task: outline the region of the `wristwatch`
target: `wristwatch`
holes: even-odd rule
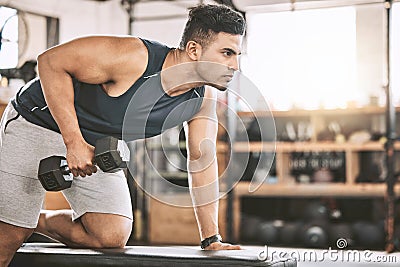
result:
[[[215,234],[215,235],[208,237],[201,241],[201,248],[204,249],[210,245],[211,244],[217,242],[222,242],[222,238],[219,234]]]

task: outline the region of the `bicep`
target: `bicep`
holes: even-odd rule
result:
[[[116,80],[126,72],[132,73],[144,71],[147,57],[147,51],[143,44],[139,39],[131,37],[118,37],[96,36],[90,36],[76,39],[52,48],[46,51],[38,57],[39,72],[41,65],[54,71],[65,72],[83,82],[98,84]],[[136,64],[132,64],[132,58],[137,57]],[[137,64],[142,61],[144,64]]]

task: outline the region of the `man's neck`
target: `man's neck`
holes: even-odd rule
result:
[[[203,85],[205,83],[201,83],[201,79],[199,78],[195,69],[196,61],[194,61],[188,56],[186,52],[182,50],[177,48],[170,51],[166,58],[162,67],[161,77],[163,87],[167,94],[171,96],[176,96],[182,94],[195,87]]]

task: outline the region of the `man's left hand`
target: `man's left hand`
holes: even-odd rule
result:
[[[227,243],[218,242],[214,242],[205,248],[204,250],[239,250],[242,248],[238,245],[234,245]]]

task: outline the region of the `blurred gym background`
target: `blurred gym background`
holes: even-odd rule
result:
[[[264,97],[271,112],[259,109],[258,123],[254,118],[254,113],[236,104],[235,109],[246,128],[246,132],[236,132],[236,140],[231,140],[223,126],[218,133],[218,149],[219,173],[221,178],[240,174],[223,172],[233,154],[245,153],[249,155],[246,169],[232,192],[220,200],[220,230],[226,240],[243,244],[311,248],[337,247],[337,239],[345,239],[349,248],[385,250],[386,239],[385,222],[386,210],[385,200],[388,171],[397,180],[400,168],[398,153],[394,155],[394,169],[388,170],[385,156],[388,128],[387,108],[390,103],[399,114],[400,106],[400,3],[393,1],[389,20],[387,2],[378,0],[319,0],[232,0],[210,1],[176,0],[166,1],[136,0],[0,0],[0,75],[0,100],[2,109],[20,87],[36,76],[36,58],[39,53],[50,47],[80,36],[98,34],[133,35],[159,41],[173,47],[178,45],[187,16],[188,8],[200,3],[217,3],[229,5],[244,14],[248,25],[241,57],[241,72],[253,82]],[[160,202],[144,193],[136,181],[128,178],[135,210],[135,224],[130,243],[159,244],[198,244],[199,240],[193,209],[175,207]],[[160,146],[160,139],[155,138],[136,145],[135,155],[138,165],[133,177],[145,183],[152,191],[167,195],[171,193],[158,184],[149,166],[153,164],[165,179],[178,185],[187,186],[187,174],[178,166],[185,166],[185,161],[169,162]],[[43,208],[53,209],[69,207],[60,193],[48,193]],[[263,127],[263,120],[270,120],[272,115],[277,135],[269,140],[261,140],[259,127]],[[182,128],[167,132],[170,145],[179,145],[181,152],[185,154],[185,142]],[[265,177],[263,183],[253,194],[248,191],[249,181],[256,177]],[[396,207],[394,243],[400,238],[400,210]],[[222,104],[218,112],[221,123],[231,118]],[[274,157],[271,168],[259,160],[263,153]],[[250,150],[241,149],[242,135],[248,136],[251,143]],[[274,149],[260,149],[260,140],[274,145]],[[219,96],[221,103],[228,103],[229,97],[222,92]],[[400,142],[394,138],[394,150],[400,150]],[[151,162],[144,160],[145,150],[150,154]],[[393,94],[388,101],[388,83]],[[399,133],[400,124],[397,118],[397,127],[393,129]],[[400,188],[397,184],[393,189],[398,195]],[[33,236],[31,241],[42,240],[39,236]],[[176,198],[188,196],[169,195]],[[168,159],[173,159],[174,155],[170,153]]]

